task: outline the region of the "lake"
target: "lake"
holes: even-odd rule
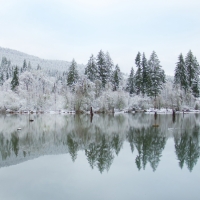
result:
[[[196,114],[177,114],[174,120],[171,115],[158,115],[156,119],[150,114],[122,114],[111,115],[94,115],[92,119],[87,115],[62,115],[44,114],[38,115],[34,114],[30,115],[0,115],[0,199],[5,200],[42,200],[46,199],[71,200],[131,200],[135,199],[140,200],[154,200],[158,199],[165,200],[186,200],[190,199],[195,200],[199,199],[200,165],[198,161],[200,153],[200,115]],[[30,118],[35,121],[29,122]]]

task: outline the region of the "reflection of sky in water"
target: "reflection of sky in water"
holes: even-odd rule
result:
[[[154,124],[154,120],[153,116],[146,115],[142,117],[139,115],[126,115],[119,120],[118,118],[100,117],[94,118],[92,124],[88,122],[87,117],[77,119],[76,124],[72,123],[74,120],[74,116],[56,116],[57,120],[57,128],[54,122],[55,116],[48,116],[44,115],[35,120],[28,128],[21,126],[24,129],[18,134],[19,140],[19,149],[17,158],[11,147],[11,156],[0,162],[11,162],[11,166],[0,168],[0,199],[16,199],[14,200],[32,199],[117,199],[198,199],[198,185],[200,177],[199,172],[199,162],[194,166],[192,172],[189,172],[187,162],[181,170],[177,156],[177,152],[175,144],[181,144],[180,140],[185,144],[195,143],[199,135],[198,127],[195,128],[195,120],[199,121],[194,115],[182,117],[182,116],[177,117],[175,123],[172,122],[171,116],[159,116],[156,123],[160,125],[154,132],[142,134],[142,131],[146,130]],[[139,155],[138,146],[142,143],[137,141],[148,134],[152,134],[154,139],[160,137],[166,139],[156,170],[153,172],[150,162],[147,162],[145,170],[138,170],[136,163],[136,159]],[[106,136],[106,143],[113,147],[105,147],[106,150],[110,149],[114,158],[108,171],[99,172],[97,165],[92,169],[89,164],[86,156],[85,149],[92,143],[101,145],[102,134]],[[78,143],[77,157],[73,163],[68,147],[67,136],[72,135],[71,139]],[[121,147],[117,156],[112,144],[112,140],[116,134],[120,134]],[[134,141],[134,150],[132,154],[129,141],[127,136],[132,126]],[[32,152],[26,158],[27,162],[23,162],[23,155],[21,149],[27,148]],[[188,138],[180,130],[181,126],[188,129],[187,134]],[[12,141],[12,134],[7,133],[5,137],[8,141]],[[8,120],[10,125],[12,120],[20,120],[18,119],[6,117],[3,121]],[[107,132],[103,123],[107,124],[109,131],[113,130],[112,134]],[[28,133],[27,130],[36,131],[36,134]],[[168,128],[173,128],[174,126],[176,131],[168,131]],[[186,148],[191,147],[190,153],[194,150],[193,145]],[[14,129],[8,125],[7,130]],[[41,130],[45,130],[45,136],[42,134]],[[144,118],[144,123],[138,122]],[[22,155],[22,160],[16,160]],[[16,161],[21,164],[13,165]],[[22,125],[26,116],[23,116]],[[89,131],[83,131],[89,127]],[[17,126],[19,122],[13,124]],[[112,129],[113,124],[116,127]],[[2,151],[2,142],[1,144],[1,153]],[[37,123],[38,127],[34,127]],[[97,132],[90,132],[92,130]]]

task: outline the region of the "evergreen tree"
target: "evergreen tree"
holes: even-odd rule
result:
[[[188,82],[187,72],[183,56],[181,53],[178,58],[178,61],[176,65],[174,79],[174,85],[180,85],[180,88],[185,90],[186,93],[186,89],[187,91],[189,85]]]
[[[135,62],[137,69],[135,76],[135,89],[137,94],[141,94],[140,93],[142,89],[143,80],[142,76],[141,61],[141,55],[139,51],[136,57]]]
[[[38,63],[37,70],[41,70],[41,67]]]
[[[142,81],[141,90],[143,97],[146,92],[148,87],[148,86],[150,83],[150,75],[149,77],[150,72],[147,62],[147,60],[144,53],[143,52],[141,67],[142,65]]]
[[[0,75],[0,85],[3,85],[4,81],[4,76],[2,72]]]
[[[7,71],[6,76],[6,80],[10,79],[9,78],[9,75]]]
[[[149,85],[147,89],[148,96],[155,97],[156,100],[156,98],[160,93],[163,88],[163,83],[165,83],[165,75],[164,70],[161,69],[160,61],[159,60],[155,52],[156,51],[153,51],[148,62],[148,66],[150,71],[150,75],[151,79]]]
[[[126,90],[131,94],[133,94],[135,91],[134,76],[134,70],[132,66],[131,71],[129,77],[127,81],[127,83]]]
[[[14,71],[13,78],[11,82],[11,90],[15,91],[13,90],[15,90],[18,85],[19,87],[19,82],[18,71],[18,67],[16,66]]]
[[[69,68],[67,79],[67,84],[68,86],[72,86],[74,84],[78,81],[78,77],[77,64],[74,59],[73,59],[71,64]]]
[[[32,69],[30,61],[29,61],[27,69],[29,71]]]
[[[108,51],[105,56],[106,65],[107,73],[108,81],[111,77],[113,72],[113,67],[114,65],[109,53]]]
[[[101,49],[97,56],[97,71],[98,73],[97,78],[101,81],[103,89],[104,88],[105,88],[106,83],[108,82],[110,77],[109,76],[109,69],[108,71],[105,55],[104,53]]]
[[[185,60],[186,70],[187,68],[188,79],[188,83],[190,88],[192,89],[193,95],[198,96],[199,94],[199,75],[200,73],[199,68],[199,64],[196,58],[195,56],[194,58],[192,51],[190,50],[186,56]]]
[[[26,60],[24,58],[23,65],[21,71],[22,73],[26,71],[28,69]]]
[[[115,91],[119,88],[119,84],[122,78],[119,66],[117,65],[119,64],[117,64],[114,71],[113,72],[111,79],[111,82],[113,86],[113,91]]]
[[[85,74],[90,81],[94,82],[97,76],[97,68],[95,59],[93,55],[92,54],[89,60],[85,69]]]
[[[3,84],[5,81],[6,80],[10,78],[11,75],[12,77],[12,69],[11,62],[9,59],[8,61],[6,57],[2,57],[2,59],[0,67],[0,85],[4,85]]]
[[[193,95],[196,97],[199,97],[200,93],[199,86],[200,79],[199,81],[199,75],[197,74],[196,73],[192,82],[192,87],[191,87]]]

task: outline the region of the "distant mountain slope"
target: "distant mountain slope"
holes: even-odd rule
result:
[[[59,60],[50,60],[42,59],[38,57],[30,55],[14,50],[0,47],[0,63],[2,59],[2,57],[6,57],[9,61],[10,60],[12,65],[17,65],[20,67],[22,67],[24,59],[27,61],[27,65],[29,61],[30,61],[32,68],[37,68],[38,64],[43,68],[41,69],[48,69],[62,71],[67,71],[71,63],[71,62]],[[78,64],[78,71],[83,72],[85,67],[83,64]]]

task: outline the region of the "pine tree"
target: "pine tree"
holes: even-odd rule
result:
[[[189,86],[188,81],[187,72],[183,56],[181,53],[178,58],[178,62],[176,64],[174,79],[174,86],[176,85],[180,85],[180,87],[182,90],[183,88],[185,92],[186,92]]]
[[[109,81],[111,77],[113,72],[113,67],[114,65],[109,53],[108,51],[105,56],[106,67],[107,71],[107,78]]]
[[[118,64],[117,64],[114,71],[113,72],[111,78],[111,82],[113,86],[113,91],[115,91],[119,88],[119,84],[122,78],[121,72],[119,67]]]
[[[10,79],[9,78],[9,75],[7,71],[6,76],[6,80]]]
[[[74,59],[73,59],[71,64],[69,68],[67,79],[67,85],[70,86],[71,86],[77,82],[79,77],[78,78],[77,64]]]
[[[127,83],[126,90],[131,94],[133,94],[135,92],[135,88],[134,81],[135,83],[134,78],[134,70],[132,66],[131,71],[129,77],[127,81]]]
[[[37,70],[41,70],[41,67],[38,63]]]
[[[9,79],[9,78],[12,74],[12,69],[11,62],[9,59],[8,61],[6,57],[2,57],[2,59],[0,67],[0,85],[4,85],[2,84],[6,81],[5,80]]]
[[[185,63],[188,75],[188,82],[190,88],[192,85],[192,81],[196,72],[196,70],[194,64],[194,59],[192,51],[190,50],[186,56],[185,61]]]
[[[156,51],[153,51],[148,62],[148,66],[150,70],[150,75],[151,79],[149,85],[147,89],[148,96],[155,97],[156,100],[156,98],[159,94],[163,88],[163,83],[165,83],[165,75],[164,70],[161,69],[160,61],[159,60],[155,52]]]
[[[95,59],[93,55],[92,54],[89,60],[85,69],[85,74],[90,81],[94,82],[97,76],[97,68]]]
[[[186,70],[187,68],[188,79],[188,83],[190,88],[191,88],[194,96],[198,95],[199,91],[198,92],[199,84],[199,76],[200,72],[199,68],[199,64],[196,58],[195,56],[194,58],[192,51],[190,50],[186,56],[185,60]]]
[[[28,67],[27,68],[27,63],[25,59],[24,58],[22,69],[21,67],[21,71],[22,73],[26,71]]]
[[[135,85],[136,93],[139,94],[140,94],[140,93],[142,89],[143,80],[142,77],[141,60],[141,55],[139,51],[136,57],[135,62],[137,69],[135,76]]]
[[[0,75],[0,85],[3,85],[4,81],[4,76],[2,72]]]
[[[147,90],[149,83],[150,85],[150,70],[147,63],[147,60],[144,53],[143,52],[142,60],[142,64],[141,62],[142,68],[142,81],[141,90],[143,97],[145,94],[146,92],[147,94]]]
[[[108,71],[106,65],[106,61],[104,52],[101,49],[97,56],[97,70],[98,74],[97,77],[101,82],[102,83],[102,87],[105,88],[105,86],[108,81],[109,76],[108,75]]]
[[[27,70],[30,71],[32,69],[30,61],[29,60]]]
[[[16,66],[14,71],[13,78],[11,82],[11,90],[14,90],[12,91],[16,90],[16,87],[19,86],[19,82],[18,71],[18,67]]]

